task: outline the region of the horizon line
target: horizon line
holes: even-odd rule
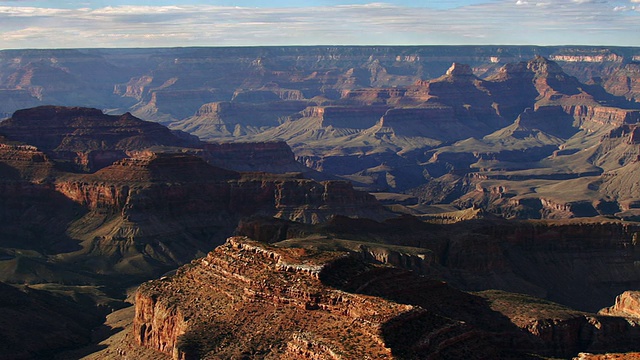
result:
[[[550,48],[575,47],[592,48],[617,48],[640,49],[640,45],[596,45],[574,44],[552,45],[514,44],[501,44],[496,43],[492,44],[327,44],[305,45],[200,45],[178,46],[151,46],[147,47],[143,46],[127,47],[37,47],[31,48],[27,47],[23,48],[0,48],[0,51],[26,51],[49,50],[108,50],[123,49],[134,50],[138,49],[142,50],[147,49],[186,49],[209,48],[217,48],[221,49],[230,48],[317,48],[332,47],[339,48],[355,47],[363,48],[374,47],[397,48],[426,47],[527,47]]]

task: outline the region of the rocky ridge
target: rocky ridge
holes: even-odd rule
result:
[[[272,249],[245,239],[230,238],[226,244],[204,258],[182,269],[173,277],[143,285],[136,295],[136,315],[133,328],[140,344],[185,359],[213,356],[252,356],[260,358],[348,358],[365,354],[372,358],[391,358],[395,352],[414,352],[410,344],[398,342],[395,349],[386,344],[385,333],[411,323],[418,327],[433,326],[450,335],[456,334],[456,347],[463,343],[473,347],[485,342],[461,323],[430,314],[413,306],[398,304],[375,297],[353,294],[323,286],[324,277],[331,277],[332,268],[343,266],[344,253],[312,253],[299,249]],[[458,352],[433,334],[427,344],[438,343],[429,346],[442,354]],[[192,280],[216,288],[216,293],[184,292]],[[220,310],[215,315],[199,311],[203,307]],[[242,319],[247,314],[253,319],[250,323]],[[338,281],[348,280],[340,277]]]
[[[136,295],[136,312],[132,333],[139,344],[162,352],[176,359],[246,356],[257,358],[309,358],[328,359],[367,356],[371,358],[451,358],[463,356],[474,358],[527,358],[528,354],[570,356],[582,351],[601,351],[605,349],[630,350],[639,335],[636,326],[624,319],[600,317],[571,310],[524,296],[490,292],[473,295],[459,292],[441,282],[418,277],[405,271],[368,263],[353,253],[270,246],[236,236],[203,258],[183,267],[175,275],[141,285]]]
[[[132,152],[146,149],[153,146],[181,147],[198,146],[200,141],[187,135],[177,136],[165,127],[155,123],[142,121],[128,113],[120,116],[108,115],[97,109],[42,106],[36,108],[20,110],[15,112],[12,117],[0,122],[0,133],[11,140],[31,145],[57,159],[68,161],[87,171],[93,172],[114,162],[129,156]]]
[[[634,265],[637,260],[635,241],[640,230],[636,224],[599,218],[593,219],[530,221],[502,220],[476,209],[476,215],[466,212],[443,213],[419,219],[410,215],[378,222],[364,219],[336,217],[327,223],[303,226],[288,222],[259,219],[241,221],[235,233],[265,242],[318,250],[337,249],[361,253],[367,259],[409,270],[421,275],[444,280],[452,286],[465,291],[479,291],[495,289],[543,298],[583,311],[594,312],[611,303],[617,295],[640,284],[640,274]]]
[[[640,311],[639,293],[636,291],[626,291],[620,295],[616,297],[614,305],[608,308],[601,309],[599,313],[603,315],[623,317],[634,318],[640,318]]]
[[[45,104],[65,105],[82,104],[93,107],[144,112],[158,119],[192,115],[204,102],[232,100],[236,94],[268,90],[310,99],[319,96],[334,97],[341,89],[359,87],[406,86],[418,80],[434,78],[443,73],[452,62],[470,64],[478,74],[490,74],[505,63],[518,62],[540,55],[561,63],[567,72],[581,77],[582,82],[598,76],[604,80],[618,77],[611,75],[638,57],[637,49],[631,48],[497,46],[465,47],[455,46],[371,47],[285,47],[150,49],[115,49],[7,50],[0,52],[0,86],[4,91],[21,92],[21,96],[14,96],[15,102],[6,103],[0,111],[8,115],[21,108]]]
[[[434,200],[457,198],[456,205],[462,207],[477,206],[507,217],[541,217],[556,218],[605,214],[629,217],[620,211],[636,196],[626,192],[611,193],[613,186],[600,187],[599,183],[607,183],[612,178],[605,172],[612,170],[625,174],[622,181],[633,172],[637,149],[633,146],[629,129],[635,128],[640,112],[633,108],[619,108],[607,105],[617,100],[564,74],[558,65],[542,58],[537,58],[527,63],[505,68],[489,81],[506,84],[513,79],[525,79],[537,97],[531,100],[533,105],[522,112],[513,124],[481,138],[470,138],[424,153],[432,156],[425,164],[432,178],[423,189],[429,194],[442,188],[440,181],[456,184]],[[612,204],[611,208],[601,206],[606,203]],[[490,189],[500,189],[497,193]]]
[[[338,173],[364,187],[380,189],[410,189],[427,181],[432,195],[423,202],[450,201],[460,207],[512,217],[565,217],[602,215],[637,220],[637,110],[620,95],[606,94],[597,83],[584,84],[567,75],[555,64],[542,58],[501,68],[484,69],[495,77],[477,78],[478,68],[456,64],[442,77],[430,81],[410,75],[403,66],[420,62],[418,57],[396,57],[393,71],[376,58],[364,69],[352,65],[345,73],[329,66],[309,76],[301,72],[293,79],[285,72],[268,72],[269,57],[239,63],[238,74],[251,67],[259,77],[243,84],[253,90],[236,88],[188,90],[189,83],[206,78],[197,63],[211,67],[211,58],[188,55],[169,64],[190,69],[193,79],[170,75],[170,70],[155,73],[156,78],[129,85],[127,101],[141,101],[134,109],[166,122],[190,113],[199,101],[236,103],[247,112],[269,108],[270,101],[291,102],[296,113],[279,120],[279,133],[286,137],[293,133],[298,148],[311,136],[323,150],[295,150],[298,159],[321,170]],[[189,153],[233,163],[224,157],[249,159],[249,170],[258,171],[269,160],[285,171],[298,169],[284,143],[266,142],[251,149],[252,145],[220,146],[185,150],[172,145],[171,155],[145,151],[146,143],[134,151],[104,150],[58,152],[25,145],[0,135],[3,144],[0,154],[3,247],[0,254],[3,278],[12,282],[56,282],[94,284],[121,276],[118,280],[142,279],[147,273],[159,273],[204,254],[231,232],[240,217],[256,214],[246,203],[257,204],[259,214],[313,223],[327,220],[336,213],[374,217],[385,216],[379,205],[344,182],[314,182],[295,174],[240,173],[211,167]],[[468,291],[497,287],[531,294],[590,309],[610,302],[609,296],[634,287],[637,280],[634,229],[628,223],[597,219],[601,223],[561,226],[550,224],[508,226],[503,223],[486,226],[467,221],[453,234],[383,232],[397,247],[392,250],[385,244],[340,245],[342,250],[354,251],[368,263],[388,263],[430,275],[435,274]],[[599,318],[577,312],[556,312],[548,318],[510,319],[544,341],[531,348],[559,356],[581,351],[626,351],[634,338],[631,322]],[[426,309],[426,300],[409,300],[403,290],[416,285],[415,279],[396,269],[377,270],[366,266],[368,275],[380,271],[384,276],[341,282],[337,275],[328,284],[344,292],[362,288],[366,296],[379,295]],[[458,355],[470,348],[501,355],[505,344],[478,340],[457,323],[473,317],[449,311],[435,314],[453,320],[452,339],[473,339],[442,351]],[[408,345],[385,333],[392,355],[418,353],[421,345]],[[503,295],[481,294],[503,315],[515,299],[499,305]],[[191,354],[204,352],[198,329],[187,345]],[[393,207],[419,216],[424,205]],[[402,289],[396,292],[384,290],[387,275]],[[27,86],[39,69],[29,69],[20,82]],[[90,148],[84,130],[78,132],[79,148]],[[257,127],[240,126],[237,134],[255,134]],[[477,323],[468,323],[482,333],[498,331]],[[369,88],[373,83],[383,85],[388,81],[396,82],[396,88]],[[424,117],[439,125],[434,131],[418,121]],[[380,226],[371,221],[359,228],[344,221],[356,231]],[[29,87],[33,94],[46,98],[46,89]],[[357,61],[333,54],[330,61],[351,62]],[[446,214],[438,222],[456,221],[458,215]],[[478,136],[457,139],[460,129]],[[419,289],[434,289],[435,282],[420,283]],[[625,60],[606,57],[601,60],[615,65]],[[373,113],[357,110],[368,104],[375,104]],[[516,88],[523,91],[523,97],[507,97]],[[451,297],[475,303],[458,291]],[[417,254],[406,245],[429,248]],[[181,102],[180,96],[192,96],[193,103]],[[278,85],[261,85],[262,80],[282,82]],[[203,198],[188,195],[204,189]],[[406,324],[400,318],[393,333]],[[299,352],[302,345],[293,342],[291,348]],[[64,147],[76,144],[71,140],[62,140]],[[418,319],[440,319],[421,314]],[[320,93],[312,87],[323,82]],[[83,267],[71,271],[70,263]],[[302,55],[295,61],[311,61]],[[335,138],[345,141],[336,147]]]
[[[220,237],[230,233],[242,217],[258,214],[311,223],[323,222],[337,214],[372,217],[389,216],[371,195],[354,191],[348,183],[337,181],[317,182],[296,177],[255,173],[240,173],[213,167],[196,156],[175,154],[152,154],[146,157],[124,159],[93,174],[63,177],[55,182],[55,191],[88,211],[86,215],[73,222],[74,238],[82,240],[85,251],[78,253],[84,263],[91,262],[103,271],[133,272],[142,275],[162,263],[162,268],[187,262],[200,252],[209,250],[221,241]],[[111,261],[105,261],[104,257],[114,257]]]

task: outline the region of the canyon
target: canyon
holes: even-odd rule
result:
[[[64,321],[70,324],[68,338],[59,328],[60,336],[32,346],[21,346],[14,334],[6,338],[14,339],[6,352],[8,358],[25,358],[42,356],[90,341],[90,328],[97,325],[94,320],[123,306],[122,297],[129,287],[162,274],[205,254],[224,242],[242,218],[260,215],[312,223],[320,222],[338,214],[382,219],[392,215],[369,194],[355,190],[344,180],[317,181],[305,179],[300,172],[266,173],[252,167],[253,172],[240,172],[211,165],[204,160],[208,158],[232,164],[259,153],[260,166],[266,166],[271,159],[284,170],[300,169],[290,149],[283,143],[250,144],[230,147],[207,146],[189,136],[178,134],[157,123],[146,122],[127,114],[120,116],[105,115],[97,109],[43,106],[19,111],[11,118],[2,122],[0,153],[0,282],[11,284],[32,286],[31,296],[52,297],[49,303],[61,302],[60,309],[38,305],[23,310],[25,319],[43,317],[51,322]],[[64,309],[80,305],[87,314],[81,324]],[[1,306],[9,314],[19,314],[12,299]],[[20,331],[28,332],[32,324],[25,322]],[[9,331],[9,323],[3,323],[3,331]]]
[[[16,50],[0,51],[0,139],[0,305],[3,358],[180,359],[218,358],[305,359],[371,358],[614,358],[638,353],[638,246],[640,210],[640,113],[636,48],[491,46],[479,47],[424,47],[319,47]],[[31,344],[21,334],[30,334],[37,319],[53,335]]]
[[[421,205],[448,203],[460,208],[481,207],[500,216],[510,218],[562,218],[595,214],[632,219],[638,218],[634,181],[639,153],[632,130],[623,130],[638,123],[640,116],[637,94],[637,48],[502,46],[466,47],[462,46],[348,47],[298,47],[127,49],[9,50],[0,52],[0,89],[8,94],[3,112],[8,116],[20,108],[42,104],[96,106],[108,114],[129,113],[136,117],[167,125],[186,142],[190,142],[187,132],[209,142],[229,143],[286,141],[299,164],[287,169],[318,180],[346,179],[363,191],[412,194]],[[73,159],[84,166],[90,162],[107,163],[123,155],[116,145],[110,154],[103,150],[101,158]],[[420,212],[419,206],[405,211]],[[503,189],[497,195],[491,189]]]

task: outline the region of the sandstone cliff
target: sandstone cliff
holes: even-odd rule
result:
[[[305,179],[298,173],[280,175],[261,172],[242,173],[213,166],[191,153],[218,153],[223,162],[245,161],[254,171],[259,166],[302,169],[285,143],[230,145],[211,145],[208,150],[192,148],[174,148],[168,153],[157,153],[143,149],[167,139],[181,141],[165,128],[144,122],[129,115],[108,116],[95,109],[46,107],[23,111],[4,123],[0,143],[0,280],[12,283],[31,284],[56,292],[70,293],[87,303],[101,303],[107,308],[117,307],[114,297],[121,298],[125,288],[161,274],[205,254],[231,234],[241,218],[257,214],[314,223],[328,220],[337,214],[348,216],[386,217],[390,214],[369,194],[357,191],[346,181],[316,181]],[[16,356],[43,354],[87,341],[76,334],[86,331],[54,314],[44,313],[43,317],[60,323],[68,330],[67,334],[43,320],[48,329],[55,332],[51,338],[35,341]],[[105,165],[93,173],[69,172],[67,153]],[[6,354],[13,354],[20,341],[12,336],[4,336],[10,340]],[[121,147],[120,159],[109,159],[110,149]],[[31,134],[27,125],[41,125],[50,131],[45,134],[36,126]],[[22,143],[16,139],[37,142],[43,149]],[[10,326],[4,322],[0,327],[2,333]],[[91,317],[97,313],[96,309],[89,309]],[[21,318],[15,313],[6,319]],[[97,145],[99,150],[85,151]],[[39,318],[30,313],[26,318]]]
[[[617,214],[622,218],[633,218],[634,212],[624,212],[625,204],[634,202],[633,183],[630,179],[636,174],[637,149],[632,139],[639,113],[633,104],[617,99],[596,86],[581,84],[576,78],[569,76],[554,62],[538,57],[528,62],[505,66],[501,71],[487,80],[484,86],[497,96],[508,95],[504,90],[518,88],[523,94],[521,106],[529,103],[512,124],[480,138],[471,138],[425,152],[430,157],[424,165],[429,174],[426,184],[413,193],[428,195],[435,202],[453,199],[458,207],[480,207],[505,217],[559,218]],[[507,97],[505,101],[496,100],[497,104],[507,104],[512,111],[514,102]],[[447,185],[451,177],[455,178],[455,186]],[[497,106],[498,114],[505,114],[503,107]],[[618,104],[627,108],[611,106]]]
[[[554,187],[555,182],[602,174],[606,169],[579,152],[616,126],[632,125],[638,121],[637,104],[625,100],[626,88],[632,88],[634,54],[626,49],[486,47],[477,49],[472,57],[461,48],[326,48],[258,49],[234,50],[224,54],[211,49],[176,50],[173,59],[148,57],[144,65],[158,68],[155,72],[140,73],[117,86],[116,93],[126,98],[139,100],[134,113],[161,121],[172,121],[172,128],[189,131],[209,139],[271,141],[275,139],[288,141],[298,159],[314,169],[345,177],[361,187],[378,190],[404,191],[423,185],[433,190],[442,187],[438,178],[447,174],[478,176],[488,179],[512,179],[513,183],[470,179],[466,192],[432,194],[427,202],[459,199],[457,205],[472,204],[494,210],[504,207],[503,216],[538,217],[580,216],[586,212],[557,211],[543,205],[550,202],[562,208],[583,202],[592,203],[599,214],[615,214],[599,210],[597,203],[616,203],[620,209],[634,198],[616,198],[612,191],[591,191],[585,181],[580,184],[567,183],[561,192]],[[507,188],[516,205],[481,199],[468,189]],[[525,189],[533,189],[542,194],[536,201],[542,205],[522,211],[513,210],[531,198]],[[119,153],[82,155],[81,163],[112,161]],[[558,196],[573,187],[584,187],[585,196]],[[196,112],[195,103],[207,101]],[[622,84],[617,91],[609,83]],[[597,183],[604,180],[595,178],[589,183]],[[614,75],[620,69],[620,82]]]
[[[637,102],[640,98],[640,67],[637,62],[627,63],[624,67],[618,69],[609,76],[607,76],[603,86],[611,93],[615,95],[622,96]]]
[[[0,179],[6,180],[13,179],[28,179],[37,182],[41,182],[51,176],[55,173],[53,161],[44,153],[34,146],[11,143],[4,138],[0,138],[0,169],[2,169]]]
[[[303,178],[300,173],[309,171],[296,161],[286,143],[210,145],[205,149],[174,147],[189,141],[175,136],[161,125],[145,122],[126,114],[122,116],[103,115],[98,109],[42,107],[18,112],[0,126],[5,135],[0,140],[0,192],[4,242],[7,252],[3,279],[22,282],[56,281],[62,278],[93,282],[86,271],[114,275],[124,273],[144,279],[189,261],[196,256],[210,250],[231,234],[242,217],[258,214],[312,223],[326,221],[337,214],[378,218],[390,215],[371,195],[356,191],[346,182],[336,180],[320,182]],[[90,174],[70,173],[63,170],[77,168],[66,165],[71,157],[97,172]],[[174,146],[169,153],[157,153],[145,149],[153,145]],[[243,173],[210,165],[201,158],[187,153],[197,154],[221,166],[254,171]],[[15,249],[20,243],[36,252],[24,254]],[[62,270],[64,264],[74,262],[77,269]],[[280,171],[282,175],[259,172],[267,170]],[[19,141],[36,143],[39,147],[24,144]],[[55,263],[49,256],[61,257]],[[31,272],[30,266],[41,270]]]
[[[307,106],[307,102],[294,100],[284,101],[278,99],[271,102],[263,103],[221,102],[207,103],[201,106],[197,111],[184,119],[170,123],[169,128],[187,132],[199,136],[202,140],[227,139],[258,133],[267,128],[277,126],[286,117],[303,109]]]

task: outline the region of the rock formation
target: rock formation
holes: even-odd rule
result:
[[[633,169],[614,169],[614,154],[609,155],[605,165],[580,151],[607,152],[594,143],[616,127],[637,124],[640,115],[634,93],[636,48],[544,47],[314,47],[219,49],[146,49],[111,51],[76,50],[8,51],[0,53],[1,90],[25,94],[38,104],[47,101],[55,104],[82,103],[83,96],[99,98],[100,108],[126,112],[216,141],[285,141],[291,146],[297,160],[325,175],[313,174],[314,179],[342,177],[367,190],[404,192],[409,190],[426,203],[452,202],[457,206],[477,205],[506,217],[560,218],[596,213],[631,219],[638,215],[625,209],[637,199],[611,190],[615,187],[627,188]],[[124,157],[117,145],[115,149],[58,152],[59,157],[66,156],[69,166],[93,171]],[[493,188],[509,189],[498,202],[473,190]],[[580,207],[582,203],[591,203],[595,211],[554,210]],[[611,203],[621,211],[602,211],[601,203]],[[624,173],[616,183],[600,175]],[[100,70],[91,74],[90,62],[100,63]],[[632,157],[632,149],[623,158],[624,168]],[[582,195],[563,190],[582,187]],[[453,177],[459,185],[442,185]],[[17,104],[19,95],[11,93]],[[537,203],[533,208],[524,203]]]
[[[127,287],[157,276],[208,252],[232,233],[240,219],[254,215],[272,216],[311,223],[326,221],[337,214],[378,218],[391,215],[371,195],[354,190],[348,182],[335,180],[319,182],[303,178],[300,173],[276,174],[254,171],[268,168],[271,162],[276,170],[303,170],[285,143],[273,143],[234,145],[210,145],[208,149],[178,147],[184,141],[160,125],[142,121],[129,115],[117,116],[103,115],[100,110],[79,108],[42,107],[21,111],[3,123],[0,152],[0,281],[23,284],[36,284],[48,290],[73,293],[90,303],[101,303],[111,309]],[[121,151],[121,158],[104,162],[105,166],[92,173],[79,172],[78,168],[66,165],[68,152],[78,156],[109,152],[114,149]],[[51,342],[39,341],[25,349],[26,356],[54,351],[88,341],[77,337],[72,323],[67,336],[76,338],[67,341],[62,335]],[[239,172],[212,166],[196,154],[214,157],[217,152],[222,165],[242,160],[254,172]],[[168,152],[155,152],[148,148],[163,149],[172,145]],[[8,337],[12,347],[19,343],[14,337]],[[8,329],[8,324],[2,323],[0,333]],[[89,316],[97,315],[96,309],[91,309]],[[252,165],[251,157],[260,163]]]
[[[420,219],[410,216],[388,219],[383,222],[337,217],[326,223],[311,227],[288,223],[260,220],[242,221],[235,233],[267,242],[283,242],[290,246],[316,249],[337,248],[361,253],[363,257],[416,272],[421,275],[442,279],[458,289],[469,291],[496,289],[544,298],[580,310],[594,312],[611,303],[617,294],[640,285],[640,273],[634,268],[637,257],[635,244],[640,229],[636,224],[610,220],[504,221],[479,209],[473,211],[438,214]]]
[[[524,87],[530,94],[530,106],[521,113],[513,124],[480,138],[469,138],[425,153],[432,156],[426,164],[430,184],[417,189],[415,195],[423,192],[436,202],[445,199],[459,198],[454,203],[461,207],[481,207],[506,217],[536,217],[541,218],[586,217],[601,214],[632,218],[635,212],[621,212],[627,203],[633,203],[636,196],[622,189],[633,188],[631,178],[635,172],[634,162],[637,158],[637,146],[629,146],[640,112],[627,102],[628,108],[612,107],[611,103],[626,104],[592,86],[581,85],[577,80],[563,73],[558,65],[539,57],[524,64],[506,66],[488,81],[486,87],[496,94],[505,93],[493,91],[503,85]],[[445,187],[441,182],[451,182],[452,175],[458,185]],[[433,192],[445,188],[447,192],[434,196]],[[498,194],[488,189],[502,189]]]
[[[611,93],[615,95],[622,96],[637,102],[640,98],[640,67],[638,62],[631,62],[613,72],[604,82],[603,86]]]
[[[207,103],[203,105],[193,114],[183,120],[171,123],[170,128],[183,131],[199,136],[202,140],[215,139],[229,139],[245,135],[250,135],[261,132],[263,129],[276,126],[285,118],[291,114],[302,110],[307,106],[307,102],[294,100],[282,101],[278,99],[271,102],[263,103],[221,102]]]
[[[614,305],[608,308],[601,309],[599,313],[603,315],[623,317],[636,318],[640,318],[640,305],[639,298],[640,294],[636,291],[626,291],[620,295],[616,297]]]
[[[83,167],[89,171],[94,171],[110,164],[117,160],[127,157],[127,152],[139,151],[154,146],[197,146],[199,142],[196,138],[187,139],[177,136],[165,127],[155,123],[142,121],[128,113],[120,116],[106,115],[96,109],[44,106],[35,108],[16,111],[12,117],[0,123],[0,132],[10,139],[34,146],[56,158],[69,161]]]
[[[552,356],[570,356],[582,351],[599,351],[603,349],[632,350],[640,334],[634,325],[624,320],[589,315],[521,295],[488,292],[472,295],[458,291],[441,282],[418,277],[406,271],[367,263],[355,253],[314,250],[283,245],[273,247],[241,237],[234,237],[205,257],[181,268],[175,275],[143,284],[136,293],[136,312],[132,332],[138,344],[158,350],[177,359],[249,356],[256,358],[313,358],[324,359],[361,357],[392,358],[522,358],[528,354]]]
[[[418,358],[426,354],[442,358],[521,358],[525,355],[569,357],[581,353],[638,351],[636,321],[585,313],[612,303],[613,296],[638,287],[637,226],[621,220],[640,220],[639,108],[634,93],[634,49],[591,49],[511,47],[451,48],[412,47],[292,48],[77,50],[0,51],[0,91],[8,99],[0,110],[8,115],[19,104],[55,104],[19,111],[0,125],[0,282],[31,284],[61,292],[89,291],[92,303],[122,296],[123,289],[190,262],[175,274],[141,287],[134,336],[138,342],[174,357],[353,357],[366,352],[383,357]],[[388,203],[388,208],[410,215],[377,223],[390,214],[374,198],[335,176],[369,190],[412,192],[420,203]],[[243,143],[202,143],[192,136],[135,118],[132,113],[213,139],[239,140]],[[506,218],[549,218],[596,217],[592,220],[502,222],[493,214]],[[633,295],[624,294],[610,313],[633,314]],[[235,231],[273,244],[267,245],[236,237],[206,255]],[[62,107],[80,103],[113,110]],[[58,348],[46,344],[25,356]],[[533,296],[577,308],[572,310]],[[278,219],[261,226],[262,217]],[[211,306],[217,313],[199,312]]]
[[[499,352],[490,341],[464,323],[433,314],[415,305],[396,303],[377,297],[362,295],[333,288],[326,284],[336,280],[351,287],[367,278],[374,280],[376,271],[383,275],[385,269],[370,268],[343,253],[321,253],[295,249],[273,249],[243,238],[230,238],[227,243],[204,258],[182,269],[174,276],[142,285],[136,296],[136,312],[133,331],[139,343],[182,359],[199,358],[209,356],[251,356],[261,358],[351,358],[364,355],[379,358],[391,358],[395,356],[415,356],[417,350],[448,357],[460,353],[461,349],[475,350],[484,355]],[[402,328],[413,328],[410,338],[401,338]],[[428,284],[435,292],[443,284]],[[207,285],[203,287],[192,287],[193,282]],[[210,313],[202,308],[219,310]],[[401,274],[388,275],[401,279]]]
[[[237,171],[254,172],[287,173],[303,173],[307,176],[313,177],[312,171],[300,163],[296,161],[295,156],[291,149],[285,142],[280,141],[274,142],[254,143],[208,143],[203,145],[203,151],[197,154],[212,165]]]
[[[334,180],[321,182],[305,179],[299,174],[306,169],[296,161],[285,143],[241,144],[235,145],[211,144],[203,148],[176,148],[185,142],[160,125],[142,121],[129,115],[111,116],[94,109],[50,107],[41,107],[18,112],[0,126],[5,134],[0,145],[0,196],[3,200],[0,207],[9,255],[4,280],[32,282],[56,280],[59,269],[36,273],[20,270],[19,262],[34,262],[32,266],[53,269],[66,262],[75,262],[78,268],[64,275],[76,279],[86,279],[85,270],[109,274],[126,274],[146,278],[191,260],[195,256],[210,250],[229,236],[242,217],[258,214],[312,223],[326,221],[337,214],[378,218],[390,215],[371,195],[356,191],[347,182]],[[84,165],[101,165],[99,170],[89,174],[64,172],[70,153],[78,159],[93,160]],[[38,249],[35,257],[23,254],[12,248],[21,242]],[[225,167],[239,166],[252,173],[241,173],[209,165],[203,158]],[[154,152],[146,149],[156,145],[173,146],[168,153]],[[62,253],[64,260],[50,261],[47,257]],[[296,173],[280,175],[261,172],[267,170]],[[49,234],[41,240],[38,234]],[[37,145],[24,145],[30,141]]]
[[[65,177],[55,182],[55,191],[87,211],[86,215],[72,222],[73,237],[82,241],[83,251],[66,255],[77,262],[106,273],[125,273],[138,276],[148,276],[189,261],[198,254],[210,250],[230,234],[241,217],[259,214],[312,223],[324,221],[336,215],[379,217],[388,215],[372,196],[355,191],[348,183],[337,181],[317,182],[300,178],[256,173],[240,173],[213,167],[196,156],[173,154],[151,154],[147,157],[124,159],[93,174]]]

